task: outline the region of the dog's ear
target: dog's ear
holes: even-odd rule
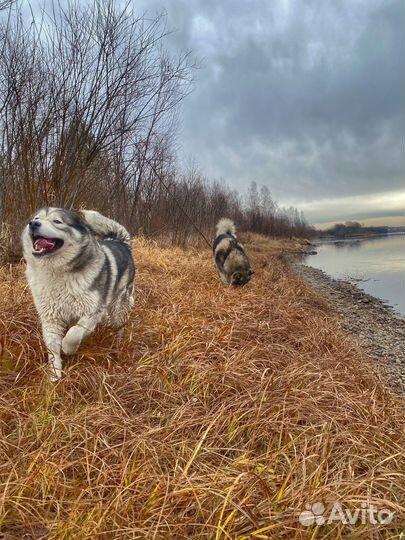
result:
[[[99,228],[100,224],[100,220],[109,220],[101,215],[98,211],[94,210],[89,210],[84,208],[80,208],[76,213],[79,215],[84,224],[86,224],[91,230],[95,232]]]
[[[75,224],[79,229],[80,227],[84,230],[82,231],[86,230],[94,234],[94,232],[90,224],[86,218],[85,212],[84,209],[80,208],[79,210],[73,210],[72,212],[75,218]]]
[[[87,223],[87,221],[85,215],[85,209],[83,208],[81,208],[77,210],[74,210],[74,212],[83,223]]]
[[[240,272],[234,272],[231,277],[231,284],[235,284],[236,283],[241,279],[241,275]]]

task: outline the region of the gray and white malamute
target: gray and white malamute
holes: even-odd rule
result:
[[[86,210],[77,212],[59,208],[42,208],[31,217],[22,234],[24,256],[27,262],[27,277],[42,325],[43,337],[49,353],[49,362],[54,380],[60,378],[62,373],[61,350],[68,355],[74,354],[85,337],[94,331],[95,327],[100,323],[120,328],[127,322],[130,310],[134,302],[134,287],[135,267],[130,244],[130,235],[123,226],[95,211]]]
[[[216,265],[222,282],[226,284],[241,286],[249,282],[253,274],[250,263],[243,246],[236,237],[236,229],[232,220],[224,218],[219,221],[217,225],[217,234],[213,246],[213,251]]]

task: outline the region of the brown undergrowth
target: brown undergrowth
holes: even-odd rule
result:
[[[143,239],[134,240],[134,252],[138,266],[136,306],[121,343],[109,330],[99,330],[66,365],[64,380],[55,385],[48,382],[44,348],[22,265],[0,268],[0,305],[2,346],[0,368],[0,529],[4,538],[91,539],[239,539],[398,538],[405,525],[405,467],[404,458],[405,424],[403,401],[384,387],[368,358],[342,330],[317,294],[289,272],[268,241],[249,236],[248,245],[256,275],[244,289],[227,289],[220,285],[209,250],[163,249]],[[306,527],[299,524],[299,513],[314,502],[323,502],[327,510],[337,501],[350,511],[370,505],[395,512],[395,519],[390,525],[336,523]]]

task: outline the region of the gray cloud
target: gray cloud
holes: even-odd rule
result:
[[[166,9],[169,27],[177,30],[169,39],[169,47],[190,49],[197,58],[202,58],[202,66],[197,75],[195,90],[183,105],[180,141],[183,156],[193,155],[204,173],[212,177],[221,177],[230,185],[242,189],[252,180],[268,185],[277,199],[298,204],[305,201],[394,190],[403,188],[405,170],[403,146],[405,66],[403,25],[405,10],[403,0],[341,0],[329,3],[319,0],[267,2],[263,0],[252,0],[248,2],[200,0],[156,0],[153,10]]]
[[[178,140],[181,158],[186,163],[191,155],[205,176],[222,180],[243,191],[251,180],[267,185],[280,203],[302,205],[311,220],[331,221],[347,215],[347,196],[364,196],[365,202],[370,194],[382,193],[380,213],[391,215],[392,210],[384,207],[384,193],[403,189],[405,172],[404,149],[405,32],[404,28],[405,4],[402,0],[248,0],[136,0],[135,10],[153,15],[166,11],[168,28],[175,31],[167,37],[167,46],[173,51],[190,50],[202,66],[197,72],[194,92],[183,102]],[[369,209],[369,217],[376,211],[375,205]]]

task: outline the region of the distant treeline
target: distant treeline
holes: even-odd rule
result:
[[[338,238],[341,238],[357,236],[370,236],[393,233],[394,232],[404,232],[404,227],[374,226],[366,227],[357,222],[351,221],[343,223],[338,223],[330,228],[320,232],[320,237],[330,236]]]
[[[73,1],[49,6],[43,21],[27,20],[27,15],[20,12],[21,4],[14,5],[10,14],[3,17],[0,29],[0,259],[8,259],[21,253],[18,239],[23,221],[40,206],[97,209],[125,224],[132,234],[141,233],[178,245],[184,245],[196,236],[194,224],[211,239],[217,219],[225,216],[233,218],[239,229],[277,236],[307,236],[313,232],[296,208],[280,209],[265,187],[259,189],[254,182],[245,198],[221,183],[208,181],[192,166],[186,171],[179,169],[175,160],[176,114],[179,104],[190,90],[194,66],[187,52],[175,57],[164,50],[163,43],[167,32],[164,17],[137,16],[127,2],[120,6],[112,0],[83,4]]]
[[[165,176],[164,185],[157,178],[152,178],[143,186],[141,199],[132,218],[131,223],[135,230],[141,230],[147,236],[158,237],[167,236],[172,244],[184,246],[196,233],[194,225],[209,238],[213,238],[215,225],[221,217],[229,217],[234,220],[239,231],[254,232],[276,237],[306,237],[315,235],[314,229],[308,225],[303,214],[293,207],[287,209],[279,207],[272,198],[269,189],[264,186],[259,190],[255,182],[251,183],[247,196],[243,197],[236,191],[219,182],[211,182],[205,179],[196,172],[176,175],[175,170],[172,176]],[[144,189],[155,185],[150,191]]]

